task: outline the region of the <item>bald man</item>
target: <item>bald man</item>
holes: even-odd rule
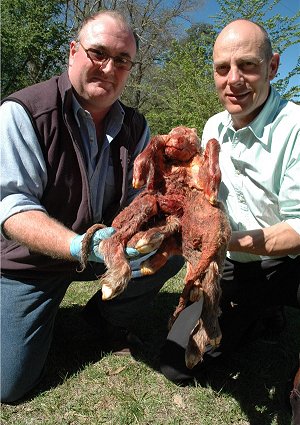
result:
[[[204,356],[228,353],[240,344],[263,317],[266,310],[282,304],[300,308],[300,129],[300,106],[282,99],[270,83],[276,75],[279,64],[279,54],[274,53],[267,32],[260,26],[247,20],[241,19],[232,22],[221,31],[215,42],[213,52],[213,68],[215,85],[220,101],[226,110],[210,118],[204,128],[202,142],[204,147],[210,138],[216,138],[221,143],[220,162],[222,177],[219,195],[227,209],[232,229],[232,237],[229,244],[225,267],[221,283],[223,293],[221,303],[222,314],[220,320],[223,337],[220,347]],[[201,311],[201,301],[187,308],[184,316],[175,323],[162,350],[162,372],[173,381],[187,381],[202,371],[199,367],[189,371],[184,365],[184,351],[189,333]]]

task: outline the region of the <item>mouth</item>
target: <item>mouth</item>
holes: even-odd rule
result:
[[[235,94],[233,93],[227,93],[226,96],[231,102],[235,102],[237,103],[241,102],[247,98],[251,92],[246,92],[244,93]]]
[[[90,82],[95,83],[102,85],[102,84],[105,85],[112,85],[113,83],[112,81],[104,79],[103,78],[98,76],[93,76],[95,77],[90,78]]]

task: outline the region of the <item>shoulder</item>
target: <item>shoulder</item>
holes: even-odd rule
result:
[[[226,127],[228,127],[231,121],[230,115],[227,111],[223,111],[216,114],[209,118],[204,127],[202,137],[202,143],[206,144],[207,141],[212,138],[216,138],[218,141],[219,139],[223,129]]]
[[[300,114],[300,105],[298,105],[291,100],[287,100],[281,97],[279,93],[272,87],[271,92],[270,98],[270,102],[267,103],[268,109],[270,116],[270,120],[276,125],[283,125],[295,127],[296,125],[300,130],[300,122],[299,118]]]
[[[24,88],[6,97],[2,102],[9,103],[18,103],[22,105],[33,116],[37,116],[57,107],[59,94],[58,85],[59,76],[55,76],[50,79]]]
[[[279,107],[279,113],[282,115],[291,117],[291,118],[296,120],[299,124],[300,109],[300,105],[297,104],[292,101],[288,101],[282,98]]]

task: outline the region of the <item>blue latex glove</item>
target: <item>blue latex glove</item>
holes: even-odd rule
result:
[[[114,234],[116,230],[112,227],[107,227],[96,231],[92,237],[90,244],[90,251],[88,257],[88,261],[103,263],[104,262],[103,258],[98,249],[99,243],[103,240],[108,238]],[[82,241],[85,235],[85,234],[81,235],[76,235],[72,240],[70,246],[70,252],[73,257],[80,261],[81,259],[81,251]],[[140,255],[136,249],[132,248],[126,248],[126,254],[129,258],[136,257]]]
[[[132,272],[132,277],[133,279],[142,277],[143,276],[140,270],[141,264],[141,263],[145,261],[157,252],[157,250],[155,250],[137,259],[133,260],[130,261],[130,264]]]

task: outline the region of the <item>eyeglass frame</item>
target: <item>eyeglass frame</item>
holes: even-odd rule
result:
[[[115,67],[122,70],[131,71],[131,70],[135,65],[139,63],[140,62],[134,62],[127,58],[122,56],[114,56],[110,55],[106,52],[98,49],[90,48],[85,48],[82,43],[78,40],[77,43],[82,47],[85,52],[87,56],[92,62],[93,64],[98,62],[99,66],[102,66],[108,63],[109,60],[112,59]],[[99,54],[106,57],[103,60],[93,59],[90,54],[89,52],[96,54]],[[120,62],[118,66],[118,63],[117,65],[115,59],[120,59],[126,62]],[[128,69],[122,66],[127,64],[131,67]]]

